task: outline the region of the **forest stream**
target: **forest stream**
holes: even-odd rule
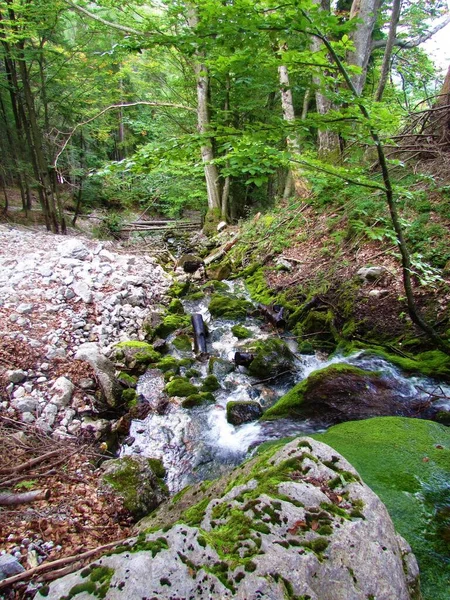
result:
[[[265,411],[296,384],[305,379],[312,373],[333,364],[344,363],[369,371],[379,373],[382,379],[388,381],[391,390],[404,408],[397,409],[395,415],[422,416],[429,417],[426,413],[410,414],[414,407],[428,407],[433,394],[445,397],[433,401],[434,409],[450,410],[450,386],[424,377],[407,377],[386,360],[361,350],[348,356],[338,355],[329,356],[298,354],[295,338],[287,332],[278,330],[260,317],[247,317],[245,327],[251,331],[251,340],[262,340],[278,336],[287,343],[295,358],[290,372],[263,379],[251,376],[246,368],[234,364],[234,353],[244,350],[248,340],[240,340],[230,331],[239,321],[212,317],[208,309],[210,297],[206,296],[200,300],[184,300],[183,304],[186,314],[201,314],[207,328],[207,356],[197,356],[190,350],[180,351],[172,344],[176,334],[171,334],[168,339],[171,355],[178,359],[196,358],[192,367],[181,367],[181,374],[196,372],[191,382],[198,385],[211,371],[211,358],[220,359],[213,370],[221,387],[214,392],[215,403],[192,408],[183,408],[177,399],[171,399],[162,415],[152,410],[144,420],[132,420],[129,436],[121,448],[121,455],[139,455],[162,459],[166,469],[168,486],[172,495],[190,483],[218,477],[240,463],[263,442],[297,435],[321,432],[337,421],[328,420],[326,414],[319,418],[296,420],[284,418],[266,421],[256,420],[236,426],[227,421],[227,403],[234,401],[257,401]],[[141,402],[153,404],[164,391],[165,380],[152,369],[139,378],[137,390]],[[242,281],[226,281],[229,294],[251,300]]]

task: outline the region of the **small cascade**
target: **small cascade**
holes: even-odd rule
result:
[[[187,409],[171,401],[163,415],[153,410],[144,420],[133,420],[130,430],[130,444],[122,446],[121,455],[137,454],[161,459],[166,469],[168,487],[173,494],[192,482],[215,478],[242,462],[254,448],[264,441],[323,431],[331,424],[322,419],[297,421],[286,419],[271,421],[257,421],[237,426],[231,425],[227,420],[226,404],[233,400],[256,401],[265,409],[272,405],[291,388],[317,370],[335,364],[344,362],[368,371],[376,371],[388,378],[397,396],[409,403],[420,401],[426,402],[436,389],[436,383],[428,379],[414,377],[406,378],[392,365],[380,358],[362,351],[346,357],[336,356],[329,358],[318,355],[298,355],[296,342],[287,334],[278,334],[289,346],[296,356],[292,372],[262,381],[250,376],[243,366],[217,376],[221,387],[214,393],[215,403]],[[186,314],[201,314],[208,329],[207,349],[209,355],[232,363],[235,353],[243,350],[245,344],[234,336],[231,329],[238,322],[226,319],[213,319],[208,310],[208,298],[183,302]],[[164,379],[149,372],[140,378],[136,392],[154,407],[164,388]],[[251,332],[253,340],[262,340],[274,336],[275,330],[260,319],[252,317],[246,319],[245,326]],[[201,375],[192,382],[199,384],[208,373],[208,363],[204,357],[198,359],[193,366]],[[243,282],[227,282],[230,292],[248,298]],[[444,398],[433,405],[449,410],[450,402]],[[440,386],[441,396],[450,396],[450,387]],[[174,349],[172,353],[177,359],[187,355]]]

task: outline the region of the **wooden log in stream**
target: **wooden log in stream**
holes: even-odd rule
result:
[[[207,353],[206,338],[206,331],[202,314],[191,314],[191,320],[192,324],[194,333],[194,348],[196,353],[205,354]]]
[[[276,327],[285,328],[286,326],[286,321],[284,317],[284,308],[282,307],[278,310],[276,310],[276,307],[272,307],[262,304],[258,304],[258,309],[266,319]]]
[[[242,352],[236,352],[234,356],[234,361],[236,366],[241,366],[248,367],[250,364],[254,359],[254,354],[250,353]]]

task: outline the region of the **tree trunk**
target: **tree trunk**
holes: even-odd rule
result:
[[[337,133],[327,129],[319,128],[318,135],[318,145],[319,155],[326,158],[333,156],[338,158],[340,152],[339,137]],[[316,110],[319,115],[326,115],[331,109],[335,108],[332,102],[323,92],[323,80],[318,76],[313,76],[313,83],[316,90],[315,94]],[[323,48],[323,44],[320,39],[313,37],[311,44],[311,50],[316,53],[321,52]],[[315,4],[320,5],[320,10],[330,14],[330,0],[314,0]],[[330,82],[331,87],[335,81],[334,75],[326,71],[327,78],[327,82]]]
[[[288,68],[284,65],[280,65],[278,68],[282,108],[284,120],[293,125],[295,122],[295,114],[292,93],[289,80]],[[296,167],[291,169],[291,175],[293,184],[296,194],[300,197],[307,197],[310,192],[309,185],[300,168]],[[294,156],[300,154],[300,145],[298,135],[294,132],[287,137],[287,146]]]
[[[351,81],[358,95],[361,95],[366,80],[368,64],[372,49],[372,36],[377,17],[383,0],[353,0],[350,15],[350,20],[354,19],[358,19],[358,23],[355,29],[350,36],[354,44],[354,50],[348,53],[347,60],[350,65],[360,67],[361,71],[359,74],[351,74]]]
[[[391,58],[396,36],[398,21],[399,21],[401,8],[402,0],[393,0],[392,10],[389,28],[389,32],[383,59],[379,83],[375,95],[374,100],[378,102],[381,101],[387,81],[390,69]]]
[[[209,73],[206,65],[201,62],[204,57],[204,53],[196,50],[195,55],[194,73],[196,77],[197,99],[197,116],[198,130],[202,137],[201,153],[204,169],[208,200],[208,209],[211,211],[221,211],[221,201],[219,179],[219,175],[217,167],[214,163],[213,140],[208,135],[210,127],[210,120],[208,100],[209,100]],[[199,23],[198,14],[195,5],[190,5],[188,12],[188,22],[189,26],[192,30],[196,29]]]

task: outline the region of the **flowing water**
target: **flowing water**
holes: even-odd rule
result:
[[[414,377],[406,378],[391,364],[380,358],[361,352],[348,356],[335,356],[331,359],[325,356],[298,355],[295,340],[287,334],[280,334],[261,319],[248,318],[244,326],[251,331],[254,339],[262,339],[278,335],[284,339],[295,354],[295,365],[292,373],[262,382],[250,376],[244,367],[239,367],[228,373],[218,377],[221,388],[214,393],[216,403],[184,410],[178,403],[171,402],[164,414],[151,413],[143,420],[133,420],[130,430],[131,444],[122,447],[121,455],[139,454],[162,459],[167,472],[167,483],[172,494],[195,481],[216,478],[241,462],[260,443],[293,435],[314,433],[325,430],[330,424],[323,420],[309,420],[297,421],[285,419],[247,423],[236,427],[226,421],[226,403],[232,400],[257,400],[264,409],[270,406],[297,383],[307,377],[313,372],[334,363],[348,363],[366,370],[382,372],[393,384],[396,396],[408,403],[427,400],[438,386],[440,395],[450,396],[450,387],[441,386],[429,379]],[[208,356],[214,356],[232,362],[236,351],[240,351],[248,340],[240,341],[230,331],[236,321],[212,318],[208,310],[208,298],[197,301],[184,301],[186,314],[201,313],[209,331],[208,344]],[[139,380],[137,391],[141,398],[151,401],[163,391],[164,381],[150,372],[143,375]],[[208,359],[199,359],[193,366],[201,375],[191,380],[198,385],[208,373]],[[249,298],[241,282],[228,282],[231,293]],[[171,353],[178,358],[194,357],[193,352],[179,352],[171,345]],[[434,405],[450,410],[450,402],[443,398]]]

